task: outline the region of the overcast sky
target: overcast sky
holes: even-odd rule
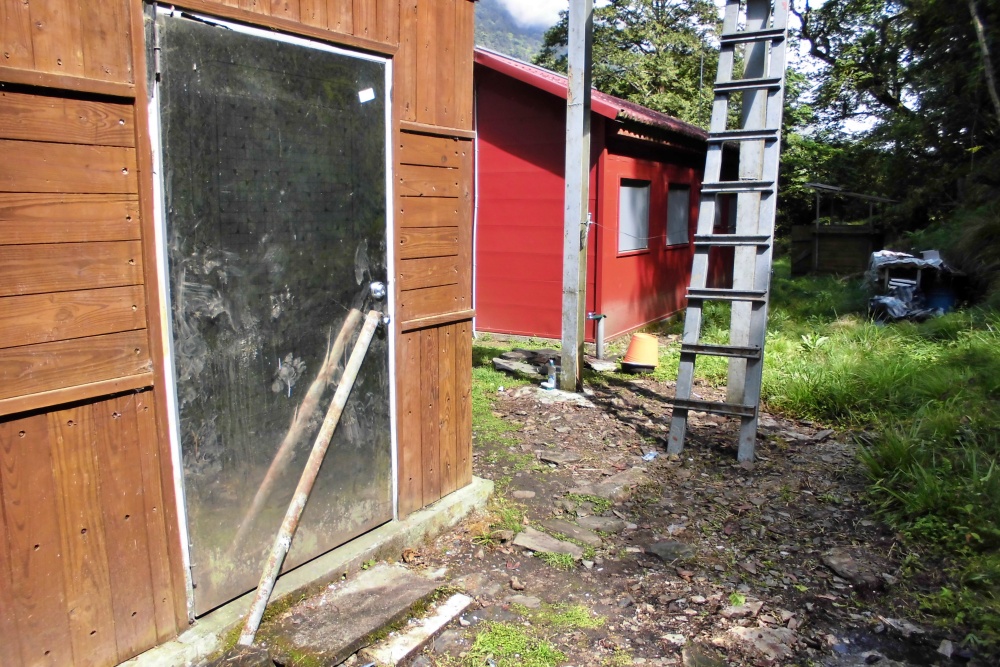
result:
[[[558,21],[558,11],[568,8],[568,0],[499,0],[508,10],[517,23],[524,26],[550,27]]]

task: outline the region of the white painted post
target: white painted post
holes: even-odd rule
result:
[[[569,12],[568,73],[564,221],[561,372],[559,379],[560,388],[567,391],[576,391],[581,387],[585,321],[585,304],[590,159],[591,81],[593,0],[570,0]]]

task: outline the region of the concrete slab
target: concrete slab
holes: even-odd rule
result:
[[[569,494],[590,495],[608,499],[617,502],[624,501],[630,495],[632,488],[646,481],[645,468],[635,467],[611,476],[603,481],[584,485],[576,488],[570,489]]]
[[[515,537],[513,544],[537,552],[545,552],[569,554],[576,560],[582,560],[584,549],[576,544],[559,540],[533,528],[527,527]]]
[[[493,481],[475,478],[471,484],[412,514],[402,521],[393,521],[366,534],[333,551],[281,576],[276,583],[271,604],[291,595],[299,596],[324,586],[347,572],[358,572],[363,562],[380,557],[398,557],[404,548],[417,547],[458,523],[471,512],[484,509],[493,491]],[[175,639],[160,645],[122,664],[131,667],[186,667],[202,663],[225,647],[223,642],[228,632],[241,623],[253,599],[252,592],[198,619],[190,628]]]
[[[473,601],[471,597],[463,594],[455,594],[435,609],[426,617],[418,620],[403,631],[359,652],[360,663],[373,662],[377,664],[395,667],[419,651],[450,622],[465,611]]]
[[[556,534],[560,534],[564,536],[594,547],[600,547],[603,543],[602,538],[595,533],[586,529],[562,519],[554,518],[541,521],[540,525],[549,531]]]
[[[298,656],[308,656],[319,664],[337,665],[368,644],[373,634],[404,619],[416,605],[432,594],[439,583],[397,564],[374,567],[343,583],[331,585],[325,592],[294,605],[262,630],[257,639],[263,645],[268,646],[273,659],[280,664],[289,664]]]
[[[535,450],[536,456],[543,462],[553,463],[558,465],[562,465],[579,462],[582,457],[578,453],[563,449],[541,450]]]

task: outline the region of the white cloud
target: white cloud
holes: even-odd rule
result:
[[[559,11],[568,8],[568,0],[498,0],[506,8],[517,23],[523,27],[542,27],[547,28],[557,23],[559,16]]]

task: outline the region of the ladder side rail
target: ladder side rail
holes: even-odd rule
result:
[[[758,406],[752,417],[741,418],[738,454],[738,461],[752,461],[754,457],[763,375],[764,353],[769,305],[769,298],[757,305],[750,317],[750,340],[760,342],[761,357],[747,361],[744,390],[745,404]],[[773,237],[776,213],[780,141],[765,148],[762,178],[773,176],[774,190],[761,196],[758,214],[759,233]],[[767,101],[766,126],[780,130],[783,112],[786,41],[772,44],[770,55],[769,74],[773,77],[781,77],[782,83],[778,89],[769,92]],[[773,246],[758,248],[754,278],[754,287],[769,293],[773,255]],[[777,27],[785,28],[787,21],[787,5],[781,0],[776,0],[774,22]]]
[[[667,452],[679,454],[683,447],[689,409],[699,409],[703,401],[690,401],[697,354],[711,353],[699,347],[705,301],[717,298],[731,302],[731,353],[738,357],[750,344],[759,345],[759,353],[745,358],[730,358],[729,405],[717,405],[742,418],[738,460],[752,460],[756,433],[763,364],[763,345],[765,341],[777,189],[777,176],[787,34],[788,0],[768,0],[745,0],[745,32],[757,34],[749,40],[739,41],[737,29],[744,5],[743,0],[727,0],[723,23],[723,35],[731,38],[722,41],[716,83],[713,105],[709,137],[726,133],[732,91],[742,91],[740,131],[775,129],[774,139],[736,136],[740,141],[739,180],[755,182],[753,188],[737,192],[736,237],[767,237],[768,243],[735,243],[734,280],[733,290],[706,290],[710,241],[696,246],[692,262],[691,294],[698,290],[702,296],[689,298],[682,344],[690,347],[681,354],[675,396],[680,402],[673,410]],[[714,232],[718,193],[703,190],[696,235],[710,239]],[[718,135],[709,147],[703,183],[720,184],[724,137]],[[733,79],[737,45],[745,44],[744,85]],[[766,85],[765,78],[779,79],[780,85]]]
[[[742,92],[741,130],[765,129],[768,92],[762,89]],[[738,193],[737,198],[737,216],[736,233],[750,235],[758,232],[760,193]],[[762,173],[764,141],[747,141],[740,144],[740,160],[739,179],[744,180],[764,180]],[[757,254],[755,248],[735,248],[733,289],[753,289]],[[735,302],[731,306],[730,345],[745,346],[749,344],[751,304]],[[743,403],[747,364],[746,359],[730,359],[728,364],[727,403]],[[746,46],[744,78],[765,76],[770,45],[766,42],[752,42]],[[771,16],[771,0],[746,0],[746,31],[757,31],[767,27]]]
[[[678,453],[682,450],[686,430],[687,410],[674,408],[668,439],[668,453]],[[701,328],[703,301],[693,303],[689,301],[686,308],[683,340],[698,340]],[[678,370],[678,377],[675,387],[675,397],[690,398],[695,363],[693,358],[681,358]],[[728,95],[715,95],[713,102],[710,131],[725,130],[728,111]],[[710,145],[706,157],[704,180],[716,181],[721,173],[722,147]],[[723,81],[731,78],[735,60],[735,47],[721,48],[716,80]],[[735,31],[739,17],[741,0],[727,0],[723,23],[723,31]],[[699,280],[704,284],[707,279],[707,253],[696,253],[692,261],[692,284]],[[705,210],[708,201],[704,198],[700,201],[698,229],[707,224],[714,226],[716,198],[713,194],[709,206],[712,210],[710,218]]]

